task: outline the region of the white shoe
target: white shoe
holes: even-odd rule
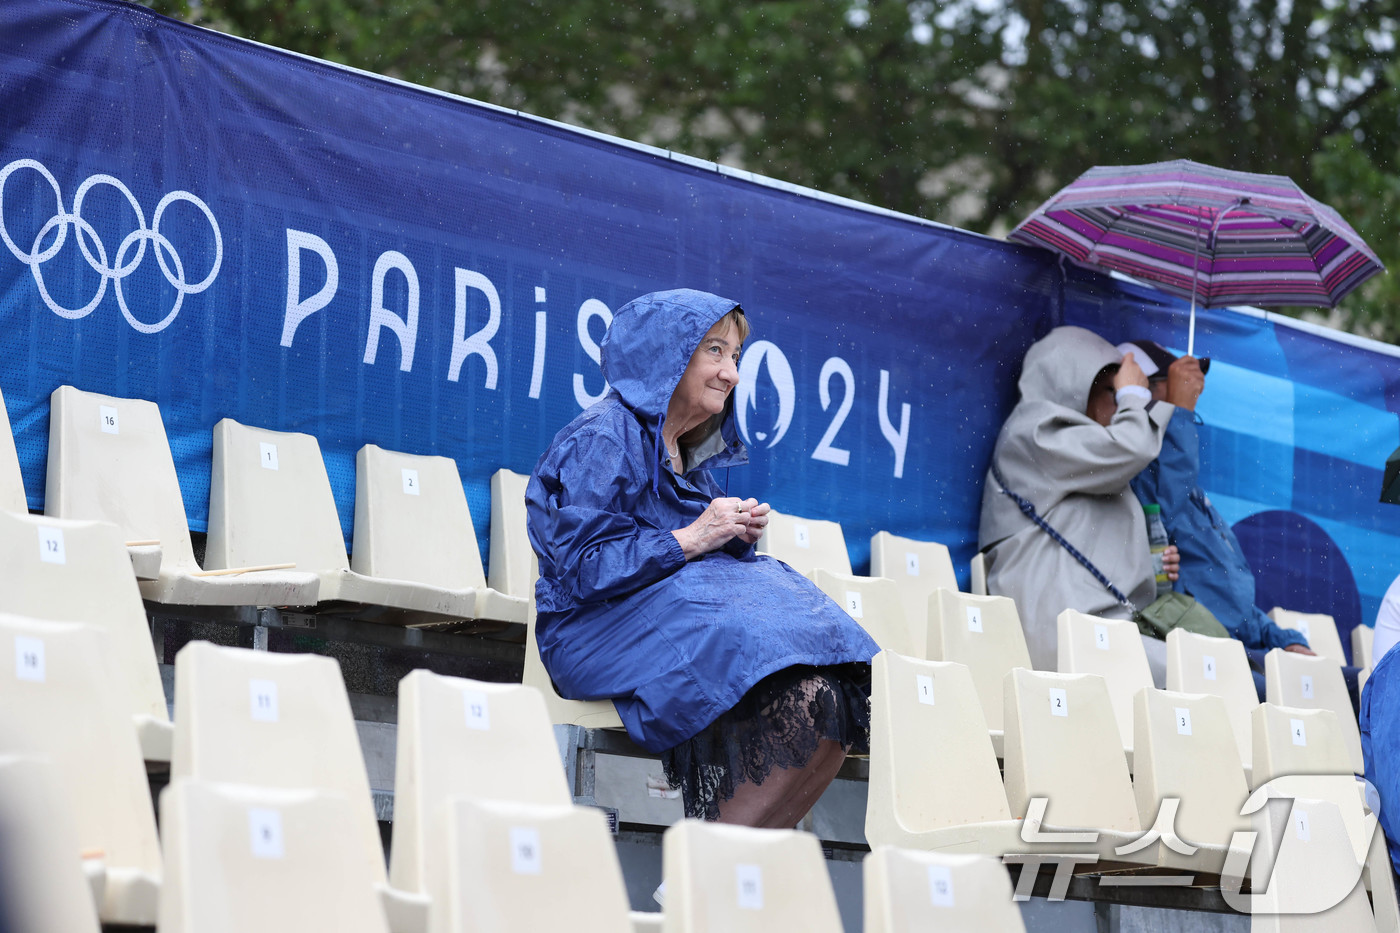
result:
[[[653,893],[652,897],[654,901],[663,907],[665,903],[665,891],[666,885],[664,880]]]

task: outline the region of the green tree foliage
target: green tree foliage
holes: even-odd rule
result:
[[[628,4],[575,0],[145,0],[164,12],[257,41],[744,168],[777,178],[985,232],[1003,233],[1052,192],[1094,164],[1135,163],[1182,157],[1236,169],[1284,174],[1341,211],[1389,266],[1400,268],[1400,0],[1119,0],[772,0],[742,4],[712,0],[641,0]],[[1400,339],[1400,284],[1382,275],[1345,300],[1331,322],[1382,339]]]

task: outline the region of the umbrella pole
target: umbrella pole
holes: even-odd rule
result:
[[[1195,243],[1193,254],[1191,303],[1189,320],[1187,356],[1194,356],[1194,346],[1196,315],[1196,298],[1199,274],[1200,232],[1199,227],[1196,232]]]

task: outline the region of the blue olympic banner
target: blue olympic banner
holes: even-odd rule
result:
[[[363,444],[453,457],[459,465],[482,543],[487,537],[489,475],[500,466],[527,473],[557,428],[607,390],[597,367],[598,342],[615,308],[645,291],[689,285],[740,301],[754,322],[738,402],[753,463],[726,479],[731,492],[767,498],[779,510],[840,520],[858,570],[868,562],[868,536],[878,529],[949,543],[961,568],[973,553],[983,472],[1028,346],[1057,322],[1085,323],[1115,338],[1137,321],[1175,347],[1181,303],[1059,266],[1045,253],[848,204],[676,156],[286,54],[165,19],[117,0],[7,0],[0,8],[0,376],[32,508],[43,507],[49,393],[59,385],[157,401],[168,427],[191,528],[205,528],[212,425],[222,417],[320,439],[348,540],[353,515],[354,453]],[[1224,313],[1207,315],[1202,346],[1234,327],[1244,335],[1219,351],[1206,399],[1232,413],[1208,427],[1208,487],[1235,522],[1268,510],[1296,514],[1323,528],[1355,571],[1361,613],[1373,613],[1393,551],[1381,529],[1390,517],[1363,488],[1395,442],[1396,359]],[[1365,438],[1325,411],[1298,408],[1314,387],[1367,423]],[[1363,357],[1375,384],[1354,395],[1336,384]],[[1342,496],[1326,471],[1336,468],[1360,491]],[[1228,369],[1232,394],[1214,390]]]

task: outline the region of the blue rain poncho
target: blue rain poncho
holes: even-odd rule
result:
[[[602,343],[601,366],[610,394],[562,428],[536,466],[526,492],[530,541],[539,557],[536,634],[542,661],[561,694],[572,699],[612,699],[633,741],[653,753],[671,748],[705,728],[767,674],[792,666],[868,662],[879,647],[836,603],[801,575],[736,538],[720,549],[688,562],[673,532],[693,523],[713,499],[727,495],[710,473],[748,462],[730,402],[704,441],[691,447],[683,477],[674,474],[660,440],[667,405],[696,347],[710,328],[738,304],[707,293],[684,289],[644,295],[619,309]]]
[[[1200,461],[1198,432],[1192,411],[1177,408],[1168,424],[1159,456],[1132,481],[1132,490],[1143,504],[1156,503],[1161,507],[1161,517],[1171,540],[1180,550],[1180,573],[1173,589],[1189,594],[1214,614],[1229,632],[1247,648],[1264,650],[1295,644],[1307,645],[1303,634],[1274,624],[1255,604],[1255,578],[1234,533],[1199,485]]]
[[[1359,721],[1366,779],[1373,784],[1380,799],[1379,822],[1386,838],[1392,868],[1400,875],[1400,649],[1392,649],[1378,660],[1362,691]]]

